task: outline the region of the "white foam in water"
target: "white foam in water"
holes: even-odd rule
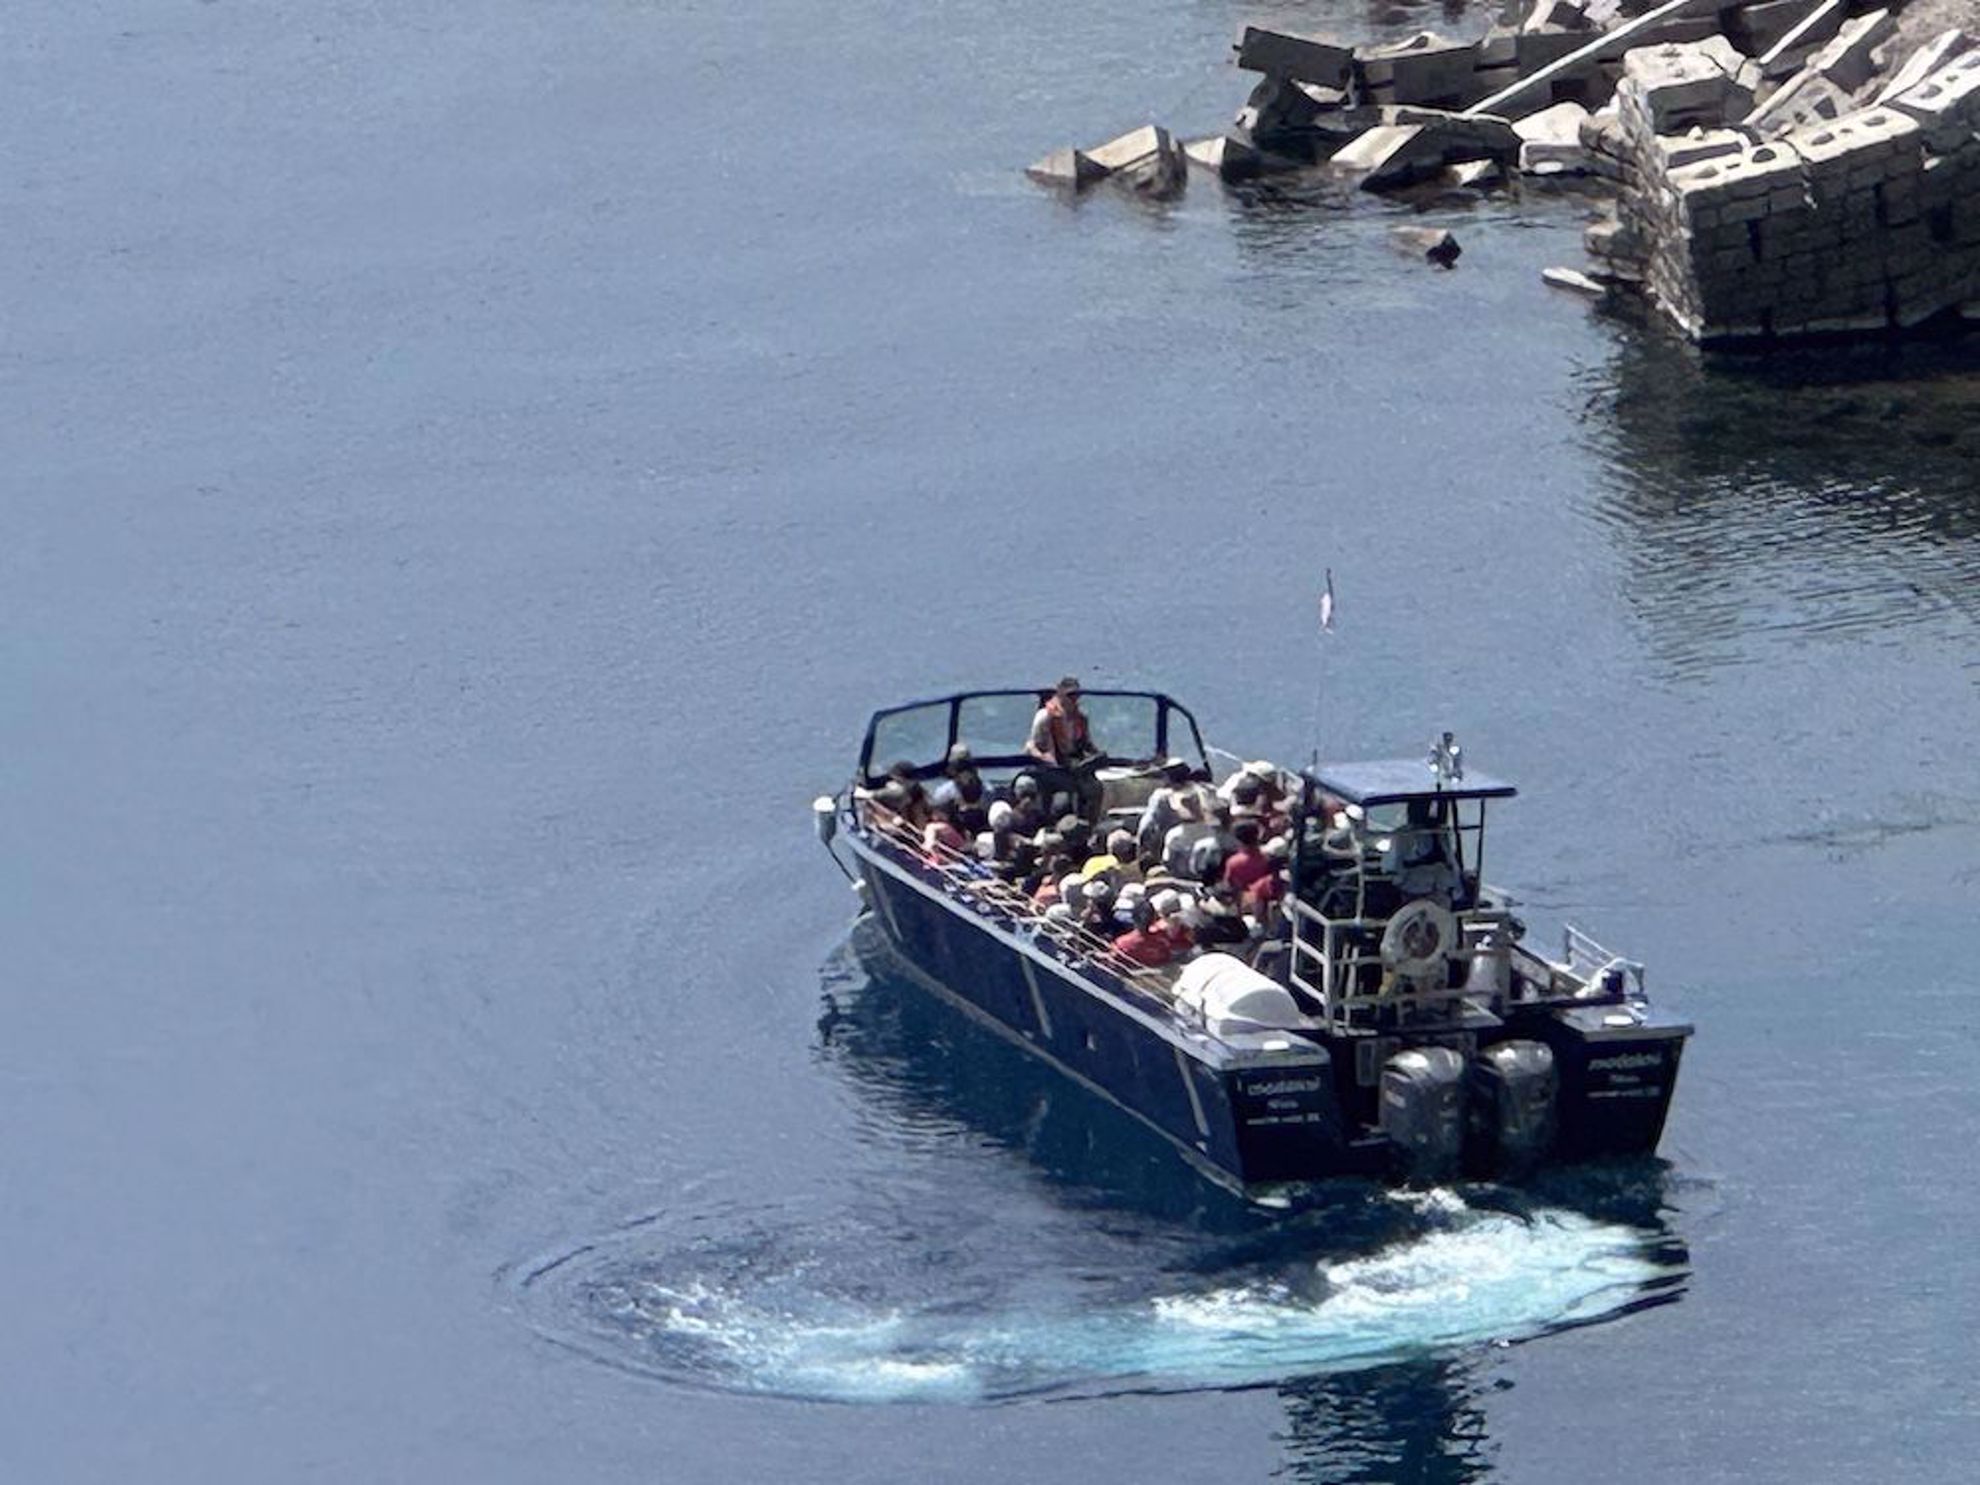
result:
[[[1471,1344],[1526,1338],[1623,1309],[1669,1270],[1653,1258],[1640,1232],[1554,1210],[1525,1218],[1472,1210],[1452,1193],[1413,1198],[1450,1225],[1363,1257],[1318,1266],[1314,1286],[1255,1283],[1084,1312],[959,1316],[949,1312],[866,1311],[820,1299],[818,1313],[794,1314],[703,1287],[650,1285],[634,1302],[650,1336],[692,1343],[724,1381],[747,1389],[844,1401],[965,1401],[1037,1391],[1103,1389],[1111,1385],[1180,1388],[1244,1385],[1377,1364]]]

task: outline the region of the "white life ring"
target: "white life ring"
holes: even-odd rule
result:
[[[1458,945],[1458,924],[1450,911],[1432,900],[1418,899],[1405,904],[1391,919],[1382,937],[1380,948],[1384,965],[1398,977],[1414,978],[1443,965]]]

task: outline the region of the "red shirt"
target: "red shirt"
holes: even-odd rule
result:
[[[1270,871],[1243,894],[1243,905],[1255,915],[1270,904],[1278,901],[1284,896],[1285,884],[1277,871]]]
[[[1271,875],[1274,869],[1271,860],[1258,847],[1242,847],[1226,861],[1223,881],[1241,895],[1249,890],[1256,882]]]
[[[1158,930],[1148,931],[1134,929],[1114,939],[1112,946],[1115,951],[1140,964],[1155,967],[1167,964],[1173,958],[1173,949],[1169,939]]]

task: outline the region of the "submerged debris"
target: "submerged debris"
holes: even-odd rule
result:
[[[1446,229],[1415,226],[1398,226],[1391,229],[1392,242],[1400,248],[1444,268],[1452,268],[1463,249],[1453,234]]]
[[[1185,157],[1167,130],[1151,123],[1087,151],[1062,147],[1026,169],[1027,175],[1038,182],[1078,192],[1099,180],[1111,180],[1151,199],[1170,199],[1182,193],[1185,183]]]

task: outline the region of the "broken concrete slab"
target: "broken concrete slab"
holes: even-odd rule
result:
[[[1111,180],[1151,199],[1168,199],[1181,194],[1185,185],[1185,158],[1166,129],[1150,123],[1086,152],[1090,160],[1104,168]]]
[[[1263,160],[1259,151],[1243,141],[1227,134],[1184,143],[1183,150],[1190,163],[1213,172],[1222,180],[1232,182],[1255,178],[1263,169]]]
[[[1883,104],[1920,83],[1947,61],[1971,49],[1974,43],[1962,29],[1954,27],[1940,33],[1913,53],[1889,79],[1881,85],[1871,99],[1873,106]]]
[[[1336,153],[1328,162],[1330,167],[1358,176],[1361,188],[1376,191],[1402,186],[1438,173],[1446,166],[1469,160],[1487,159],[1508,162],[1518,159],[1520,140],[1507,120],[1460,114],[1432,114],[1426,122],[1385,125],[1372,129]]]
[[[1421,175],[1443,167],[1441,152],[1419,143],[1425,128],[1420,125],[1384,125],[1368,130],[1333,154],[1328,161],[1330,167],[1363,176],[1364,182],[1386,172],[1381,181],[1369,189],[1378,189],[1382,183],[1405,184],[1415,176],[1408,172],[1412,156],[1421,167]],[[1434,155],[1435,165],[1429,164]]]
[[[1234,121],[1235,133],[1263,151],[1310,162],[1326,156],[1372,125],[1367,118],[1349,119],[1342,93],[1284,77],[1265,77],[1255,87]]]
[[[1042,184],[1077,192],[1104,178],[1110,172],[1084,152],[1069,147],[1056,150],[1027,168],[1025,173],[1029,178]]]
[[[1234,48],[1238,68],[1335,89],[1345,89],[1351,80],[1354,57],[1353,49],[1323,39],[1247,25]]]
[[[1087,157],[1109,173],[1125,168],[1173,147],[1173,142],[1165,129],[1158,125],[1149,124],[1130,131],[1106,143],[1085,151]]]

